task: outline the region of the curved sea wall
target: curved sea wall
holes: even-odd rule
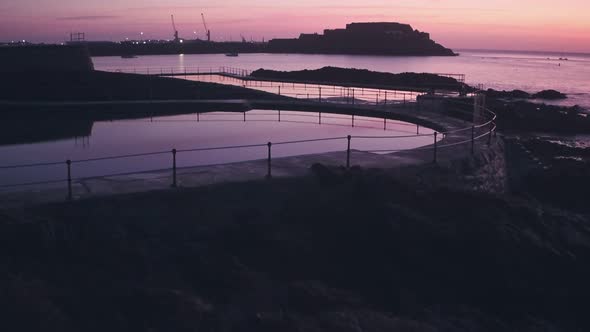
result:
[[[83,72],[92,71],[94,67],[88,51],[85,46],[66,46],[52,45],[49,46],[4,47],[0,49],[0,72],[9,73],[28,72],[32,71],[45,72],[61,72],[65,71],[74,72]]]

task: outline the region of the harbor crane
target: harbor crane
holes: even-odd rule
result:
[[[211,39],[210,36],[211,36],[210,31],[207,26],[204,14],[202,12],[201,14],[202,20],[205,30],[207,38],[207,40],[209,43]]]
[[[177,30],[174,19],[174,15],[171,15],[172,27],[173,27],[174,37],[174,42],[178,42],[180,41],[179,36],[178,30]]]

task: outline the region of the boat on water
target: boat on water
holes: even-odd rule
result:
[[[128,59],[137,58],[137,56],[135,55],[121,55],[121,58]]]
[[[240,55],[236,52],[232,52],[224,54],[229,57],[236,57]]]

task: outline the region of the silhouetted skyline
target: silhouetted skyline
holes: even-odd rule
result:
[[[451,0],[445,1],[428,0],[416,1],[366,0],[317,0],[283,1],[259,0],[227,0],[222,2],[178,0],[165,1],[113,0],[64,1],[42,0],[23,0],[0,4],[0,41],[25,40],[36,42],[59,42],[65,40],[71,31],[84,31],[90,40],[157,39],[172,39],[170,15],[174,13],[180,36],[188,39],[206,38],[200,14],[204,12],[212,31],[212,39],[218,41],[248,39],[260,40],[278,37],[294,37],[302,33],[322,32],[323,29],[340,27],[351,22],[386,21],[408,23],[420,30],[429,31],[436,40],[452,48],[469,48],[590,52],[590,23],[587,19],[590,8],[590,2],[583,0],[550,1],[546,0],[524,0],[516,2],[506,0],[484,1]]]

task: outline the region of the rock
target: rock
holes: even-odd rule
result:
[[[490,98],[496,98],[519,99],[544,99],[549,100],[566,99],[567,97],[566,95],[558,91],[550,89],[541,91],[532,95],[525,91],[520,90],[504,91],[506,90],[500,91],[492,89],[488,89],[486,92],[486,96]]]
[[[532,95],[532,98],[538,99],[555,100],[562,99],[566,99],[567,95],[555,90],[550,89],[548,90],[544,90],[539,92]]]
[[[527,99],[532,98],[530,94],[524,91],[520,90],[504,91],[506,90],[500,91],[492,89],[488,89],[486,92],[486,96],[490,97],[491,98],[500,98],[521,99]]]
[[[450,89],[456,91],[471,91],[474,89],[460,82],[455,78],[425,73],[401,73],[397,74],[385,72],[370,71],[365,69],[344,68],[328,66],[319,69],[295,71],[281,71],[262,69],[256,70],[249,75],[258,78],[299,81],[328,82],[346,84],[356,84],[368,86],[384,86],[397,87],[401,86],[434,89]]]

